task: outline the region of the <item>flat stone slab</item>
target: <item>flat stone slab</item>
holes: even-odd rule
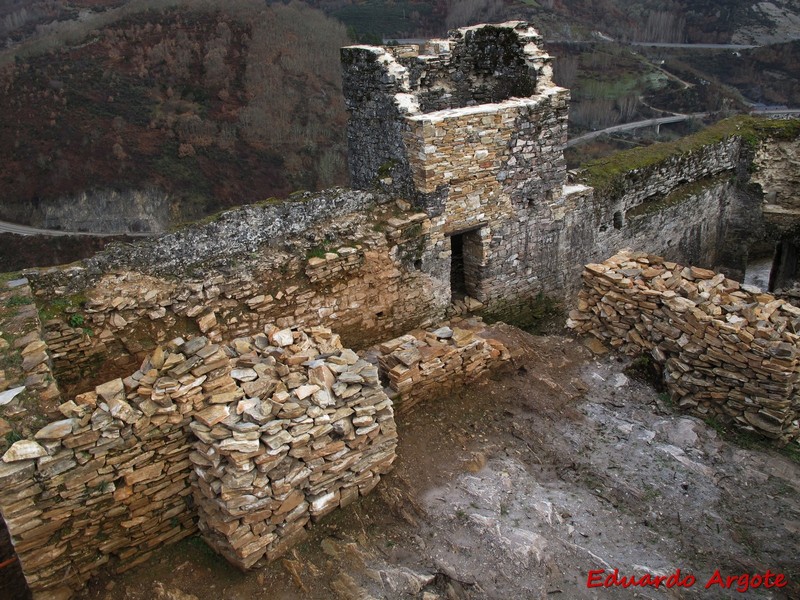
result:
[[[23,286],[28,284],[30,282],[25,278],[21,278],[19,279],[11,280],[6,283],[8,288],[12,289]]]
[[[0,407],[9,403],[20,393],[25,390],[25,386],[20,386],[5,391],[0,394]]]
[[[34,441],[30,440],[19,440],[13,444],[3,456],[3,461],[7,463],[28,460],[42,457],[47,455],[46,451],[41,445]]]
[[[72,433],[76,419],[66,419],[64,420],[56,421],[47,425],[36,433],[34,436],[37,440],[58,440],[63,438]]]

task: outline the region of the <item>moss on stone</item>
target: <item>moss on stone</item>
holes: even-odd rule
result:
[[[48,320],[55,318],[63,318],[69,309],[75,309],[82,308],[88,300],[84,294],[73,294],[71,296],[56,298],[44,304],[39,307],[39,313],[40,319],[43,323]],[[69,311],[74,314],[74,311]]]
[[[675,141],[655,144],[616,153],[610,156],[588,162],[581,167],[581,175],[584,182],[593,187],[600,194],[607,194],[621,189],[624,178],[629,172],[654,166],[675,156],[688,155],[701,150],[706,147],[737,136],[750,148],[755,148],[760,142],[768,139],[793,140],[800,136],[800,119],[783,120],[769,119],[750,116],[737,116],[719,122],[695,134]]]
[[[380,165],[377,172],[379,178],[384,178],[390,176],[394,167],[398,164],[396,160],[390,159]]]
[[[626,215],[626,219],[630,219],[655,213],[660,211],[680,204],[690,198],[696,196],[709,189],[723,182],[732,179],[728,174],[723,174],[698,180],[681,186],[674,190],[666,196],[661,196],[647,199],[638,205],[627,211]]]

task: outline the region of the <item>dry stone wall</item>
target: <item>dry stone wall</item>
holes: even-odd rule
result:
[[[149,558],[156,547],[182,538],[197,530],[188,500],[191,493],[189,456],[192,445],[188,434],[189,414],[203,403],[203,390],[197,377],[187,372],[175,378],[170,372],[186,360],[201,361],[180,351],[181,345],[174,342],[145,363],[136,378],[113,380],[60,405],[61,419],[52,421],[29,438],[15,442],[5,453],[0,468],[0,506],[28,582],[36,597],[64,597],[57,594],[76,589],[95,571],[115,556],[115,569],[122,572]]]
[[[420,402],[451,392],[480,379],[483,374],[510,359],[510,353],[502,343],[486,334],[484,324],[479,320],[457,320],[434,329],[418,330],[383,343],[373,349],[378,358],[381,375],[394,393],[393,398],[399,414],[407,412]]]
[[[799,336],[795,333],[800,325],[800,308],[707,269],[685,266],[645,253],[622,252],[600,264],[586,264],[583,276],[585,287],[580,293],[578,307],[571,312],[568,326],[581,333],[590,334],[628,354],[650,353],[655,362],[663,367],[664,383],[679,406],[701,417],[714,417],[785,443],[800,436],[800,401],[798,383],[800,376]]]
[[[396,432],[392,404],[380,385],[377,367],[364,361],[355,352],[342,348],[338,335],[318,326],[304,331],[269,328],[267,334],[233,340],[234,357],[221,377],[229,383],[212,395],[206,408],[196,413],[191,427],[198,440],[190,457],[198,478],[195,496],[201,531],[214,548],[238,567],[249,568],[265,555],[272,561],[303,536],[305,525],[370,492],[390,468],[395,458]]]
[[[306,231],[304,240],[279,247],[263,243],[256,251],[230,255],[228,265],[195,272],[189,264],[186,276],[142,272],[147,265],[123,264],[96,275],[96,263],[117,258],[96,258],[79,266],[28,273],[47,313],[68,304],[67,310],[45,323],[45,336],[59,380],[77,391],[95,383],[95,373],[126,373],[158,344],[179,335],[201,334],[216,342],[249,335],[274,322],[280,327],[337,323],[348,345],[361,347],[441,318],[449,304],[449,273],[444,236],[433,229],[425,213],[404,212],[394,204],[325,221]],[[211,224],[196,227],[201,230],[216,227]],[[71,326],[78,314],[81,326]],[[202,240],[207,233],[200,232],[193,235]],[[156,242],[154,251],[166,242]]]
[[[295,542],[306,524],[372,490],[394,461],[396,438],[392,404],[379,385],[378,368],[342,346],[338,336],[321,327],[301,331],[268,327],[265,333],[233,340],[230,345],[213,344],[207,337],[178,338],[156,349],[131,376],[107,382],[58,406],[62,419],[51,421],[29,438],[17,441],[4,453],[0,467],[0,507],[28,582],[37,597],[65,597],[107,562],[115,572],[122,572],[148,559],[155,548],[195,533],[198,523],[209,544],[236,565],[247,569],[264,555],[273,560]]]

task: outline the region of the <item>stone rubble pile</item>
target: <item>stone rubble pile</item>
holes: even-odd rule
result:
[[[479,311],[485,307],[485,305],[479,301],[469,296],[465,296],[462,298],[453,298],[452,302],[446,314],[451,317],[463,315],[467,315],[476,311]]]
[[[376,347],[381,375],[388,383],[390,389],[396,395],[395,404],[398,413],[406,412],[422,400],[443,395],[466,384],[477,380],[489,369],[510,358],[510,353],[501,342],[484,336],[485,325],[478,319],[455,321],[451,326],[445,325],[433,330],[418,330],[383,343]]]
[[[590,334],[628,354],[637,354],[648,351],[656,362],[663,366],[665,383],[679,406],[701,417],[716,417],[782,442],[797,438],[800,403],[797,396],[800,356],[796,331],[800,330],[800,308],[750,286],[742,285],[710,270],[677,264],[652,255],[623,251],[602,263],[586,265],[583,273],[584,287],[579,296],[577,309],[571,311],[567,326],[580,333]]]
[[[204,385],[213,387],[207,407],[197,413],[191,427],[199,440],[191,457],[198,478],[195,496],[200,516],[200,528],[209,543],[232,563],[246,570],[265,555],[271,561],[302,537],[305,525],[371,491],[395,461],[396,433],[392,403],[379,384],[378,369],[341,345],[339,336],[320,326],[303,330],[268,327],[265,334],[235,340],[227,350],[231,358],[222,368],[211,373]]]

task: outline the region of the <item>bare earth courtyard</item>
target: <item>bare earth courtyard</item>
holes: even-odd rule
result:
[[[312,528],[307,539],[281,559],[244,575],[220,559],[196,536],[161,550],[148,562],[120,576],[105,576],[92,580],[80,599],[185,600],[203,599],[376,598],[792,598],[800,597],[800,467],[796,445],[782,453],[746,439],[730,442],[707,423],[678,413],[664,396],[635,377],[629,362],[608,354],[595,356],[577,339],[556,336],[536,337],[500,324],[492,332],[512,350],[512,364],[483,383],[451,397],[421,403],[411,414],[399,418],[398,461],[371,496],[328,516]],[[620,577],[671,576],[680,568],[680,580],[697,579],[693,586],[586,588],[591,570],[600,583],[616,568]],[[742,574],[761,575],[758,587],[745,590]],[[780,574],[789,585],[766,589],[763,583],[778,584]],[[708,584],[717,569],[724,583]],[[726,590],[727,576],[737,577]]]

